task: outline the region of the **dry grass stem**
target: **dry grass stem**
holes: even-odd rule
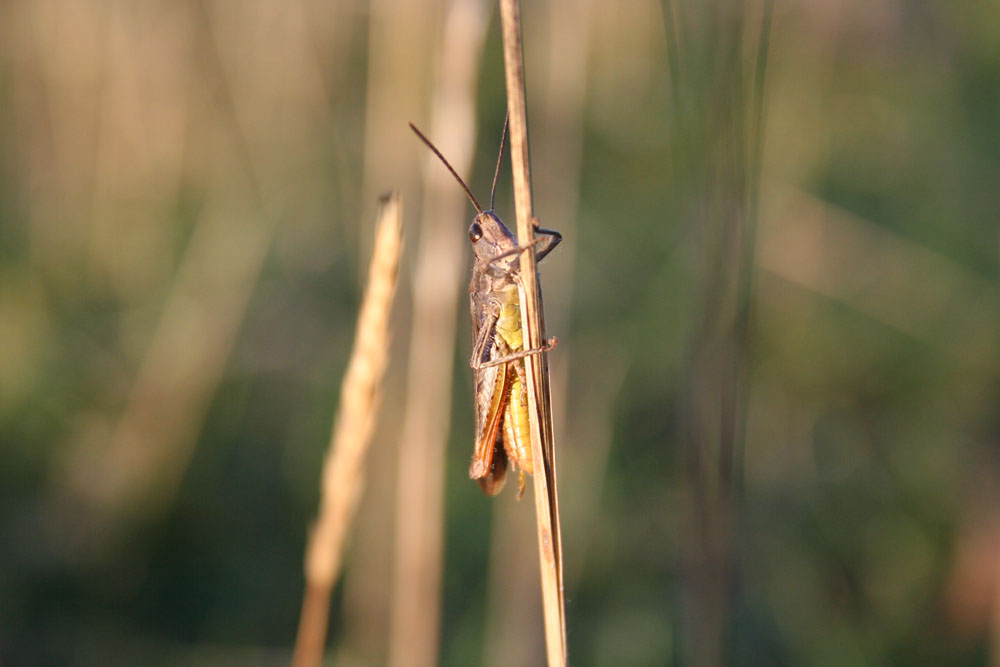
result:
[[[332,89],[334,105],[348,113],[340,118],[339,134],[342,159],[338,169],[351,203],[359,192],[357,220],[373,219],[378,195],[390,187],[400,192],[406,202],[418,202],[421,152],[402,148],[412,146],[412,134],[406,124],[426,111],[427,90],[440,37],[440,3],[405,0],[383,0],[377,3],[318,3],[324,12],[332,9],[339,14],[339,20],[356,26],[351,38],[359,42],[351,52],[364,57],[363,80],[358,73],[357,60],[352,60],[352,73],[347,74],[347,89]],[[337,664],[387,664],[387,636],[390,631],[393,554],[386,544],[395,516],[395,474],[371,475],[356,520],[380,529],[360,531],[352,538],[352,565],[342,581],[342,630],[336,653]],[[371,470],[395,470],[397,453],[392,443],[401,429],[403,410],[386,410],[380,419],[380,436],[386,438],[386,446],[374,447],[368,456]],[[404,404],[406,364],[393,363],[386,377],[384,400],[395,406]],[[344,247],[355,247],[361,257],[372,247],[372,225],[346,225]],[[363,93],[363,102],[357,108],[340,93],[352,90],[353,81]],[[407,339],[393,341],[393,359],[404,359],[407,352]],[[358,278],[363,281],[364,262],[357,262]],[[412,225],[407,233],[419,233],[421,227]],[[361,168],[355,163],[356,151],[360,151]],[[410,276],[401,274],[401,290]],[[354,108],[364,113],[361,117],[352,116]],[[398,300],[406,301],[402,290]]]
[[[155,513],[168,507],[191,459],[204,415],[221,379],[267,252],[272,227],[241,207],[226,211],[224,204],[208,211],[199,221],[167,299],[162,316],[144,358],[120,421],[105,448],[97,452],[81,451],[73,471],[75,484],[94,501],[98,512],[92,532],[106,540],[112,539],[103,531],[138,507],[144,512]]]
[[[364,486],[363,465],[376,422],[381,382],[387,362],[389,341],[388,323],[396,282],[401,245],[401,204],[398,196],[390,195],[384,202],[379,215],[368,283],[358,319],[355,342],[342,385],[341,399],[322,473],[319,514],[308,539],[305,561],[306,586],[293,662],[296,667],[310,667],[321,664],[324,651],[331,592],[342,565],[344,541]]]
[[[563,591],[563,568],[547,360],[545,353],[529,356],[525,359],[531,432],[533,461],[539,462],[533,476],[547,658],[550,665],[566,665],[566,639]],[[500,5],[506,84],[510,125],[510,140],[518,242],[523,246],[529,244],[534,237],[535,224],[533,219],[519,2],[515,0],[501,0]],[[535,251],[530,249],[521,255],[521,307],[526,349],[541,347],[544,337],[544,323],[537,281]]]
[[[54,171],[86,185],[88,205],[70,204],[71,211],[51,211],[62,222],[88,221],[87,269],[112,285],[122,312],[145,311],[165,293],[165,303],[152,322],[145,315],[120,317],[125,339],[143,340],[144,351],[122,413],[108,435],[90,425],[104,421],[97,410],[81,419],[82,436],[59,471],[70,479],[56,483],[54,494],[61,504],[66,486],[87,503],[87,527],[79,532],[88,548],[108,549],[122,534],[123,524],[168,510],[193,458],[202,427],[223,377],[275,232],[274,217],[268,214],[277,186],[260,187],[287,178],[274,155],[307,156],[316,128],[317,104],[304,103],[293,109],[295,132],[279,133],[259,116],[275,98],[307,97],[317,80],[300,74],[307,49],[296,46],[264,61],[232,55],[242,52],[239,34],[225,40],[227,21],[237,17],[256,27],[260,15],[245,7],[227,16],[203,16],[199,10],[178,8],[157,18],[159,29],[149,34],[138,28],[151,18],[145,11],[125,12],[109,5],[96,14],[98,22],[85,13],[72,14],[75,40],[60,44],[55,31],[47,31],[41,51],[58,59],[46,68],[45,85],[52,114],[53,140],[62,145],[68,137],[90,135],[78,123],[94,116],[110,131],[93,133],[94,141],[70,141],[72,164],[94,164],[92,170]],[[170,269],[174,219],[153,213],[174,205],[184,182],[200,180],[203,169],[218,169],[218,175],[195,222],[176,271]],[[95,80],[102,81],[95,111],[81,108],[65,78],[81,68],[90,69]],[[300,45],[304,23],[291,20],[280,23],[281,42]],[[24,17],[39,25],[53,25],[54,8],[38,5]],[[107,381],[108,401],[118,402],[116,382]],[[202,61],[189,58],[192,51],[206,54]],[[220,91],[217,105],[202,106]],[[64,203],[64,195],[40,198]],[[142,127],[157,127],[156,133],[144,133]],[[74,154],[85,147],[93,154]],[[189,144],[183,137],[199,137]]]
[[[396,507],[388,665],[403,667],[430,667],[438,663],[444,524],[444,479],[446,443],[449,436],[458,296],[461,281],[465,199],[435,157],[428,153],[423,164],[424,196],[412,286],[412,316],[403,425],[397,454]],[[456,0],[447,4],[432,101],[430,131],[458,170],[468,172],[475,146],[475,91],[488,15],[480,0]]]
[[[557,258],[544,262],[548,301],[545,318],[555,332],[567,331],[573,287],[572,277],[576,248],[580,180],[583,146],[583,125],[594,4],[589,0],[555,0],[550,4],[531,8],[533,19],[524,24],[524,41],[540,45],[541,56],[531,64],[544,83],[531,98],[540,122],[533,125],[534,167],[533,181],[539,186],[535,196],[544,214],[544,225],[563,234]],[[518,503],[504,501],[494,506],[491,548],[484,664],[492,666],[536,665],[544,637],[538,581],[532,573],[537,567],[537,555],[523,547],[533,539],[534,521]],[[569,434],[564,425],[572,359],[579,359],[574,341],[560,341],[559,354],[550,359],[553,432]],[[565,486],[567,475],[600,481],[603,467],[593,456],[577,456],[585,442],[573,437],[574,457],[562,460],[563,501],[575,485]],[[593,523],[593,515],[572,526],[564,503],[561,519],[569,532],[584,542]],[[572,592],[572,571],[565,572],[567,592]],[[593,441],[588,432],[578,429],[588,443]],[[591,487],[581,493],[596,500]],[[600,414],[609,412],[612,404],[608,403]]]
[[[675,177],[691,194],[683,212],[695,226],[694,251],[698,266],[692,298],[695,305],[685,372],[685,387],[681,417],[684,445],[686,519],[684,552],[685,586],[681,650],[685,664],[709,667],[729,663],[738,615],[741,567],[743,507],[742,497],[749,331],[758,175],[762,143],[764,79],[770,20],[769,1],[763,2],[759,26],[750,6],[682,1],[665,5],[672,96],[679,111],[671,120],[678,145]],[[706,44],[689,39],[707,29],[717,38]]]

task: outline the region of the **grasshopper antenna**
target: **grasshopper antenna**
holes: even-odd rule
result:
[[[426,136],[410,121],[409,126],[443,163],[458,182],[467,195],[479,214],[485,213],[482,208],[466,184],[442,154]]]
[[[498,181],[502,159],[505,142],[508,130],[509,116],[509,110],[506,115],[501,138],[500,147],[491,190],[490,210],[494,210],[495,192]]]

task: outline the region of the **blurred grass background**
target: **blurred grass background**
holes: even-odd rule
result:
[[[0,662],[4,664],[286,664],[292,647],[302,591],[302,559],[308,521],[316,514],[319,471],[351,339],[379,193],[393,187],[404,193],[408,255],[404,257],[382,418],[369,460],[368,486],[331,613],[331,658],[337,665],[380,664],[388,659],[397,494],[424,478],[444,487],[439,661],[442,664],[538,664],[542,643],[530,506],[509,492],[489,502],[466,477],[473,438],[464,240],[472,210],[438,221],[447,252],[460,252],[457,283],[444,300],[457,310],[442,471],[396,463],[407,441],[403,407],[419,382],[408,378],[425,149],[408,133],[407,120],[440,133],[468,122],[470,168],[459,167],[481,200],[488,189],[505,108],[496,10],[488,2],[7,2],[0,7]],[[758,213],[748,297],[745,444],[741,456],[737,561],[726,640],[730,664],[852,665],[1000,665],[1000,7],[994,3],[927,1],[774,2],[765,89]],[[522,7],[536,214],[567,239],[541,266],[549,332],[562,341],[551,356],[567,578],[569,649],[573,664],[638,665],[684,663],[686,521],[682,413],[699,302],[698,276],[714,268],[700,259],[697,220],[690,213],[699,193],[683,166],[707,157],[684,130],[704,120],[690,110],[747,104],[730,89],[706,89],[705,108],[680,97],[665,19],[698,3],[552,1]],[[468,33],[476,59],[470,122],[439,111],[447,17],[470,6],[482,34]],[[678,25],[687,81],[707,81],[720,46],[696,11]],[[747,4],[745,45],[733,58],[751,63],[762,8]],[[512,221],[507,170],[498,193],[497,212]]]

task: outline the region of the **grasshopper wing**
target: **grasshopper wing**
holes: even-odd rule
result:
[[[503,485],[507,464],[507,458],[503,447],[500,426],[503,419],[511,385],[511,374],[508,369],[509,364],[505,363],[497,366],[482,368],[475,371],[476,399],[476,441],[473,458],[469,470],[470,478],[478,480],[486,495],[494,495],[500,491]]]

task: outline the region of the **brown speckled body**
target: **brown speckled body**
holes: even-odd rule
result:
[[[556,339],[547,340],[539,349],[525,350],[521,319],[519,257],[527,248],[536,247],[536,261],[541,261],[563,238],[558,232],[540,228],[535,220],[535,230],[540,235],[527,246],[518,246],[516,238],[492,210],[484,210],[461,178],[435,146],[411,122],[410,127],[438,157],[459,183],[478,212],[468,230],[474,253],[474,265],[469,289],[474,343],[470,364],[474,373],[476,421],[476,441],[469,473],[487,495],[494,495],[502,489],[509,463],[520,469],[518,498],[524,490],[524,473],[533,473],[532,452],[524,357],[551,349]],[[495,190],[500,171],[499,157],[493,184]]]

